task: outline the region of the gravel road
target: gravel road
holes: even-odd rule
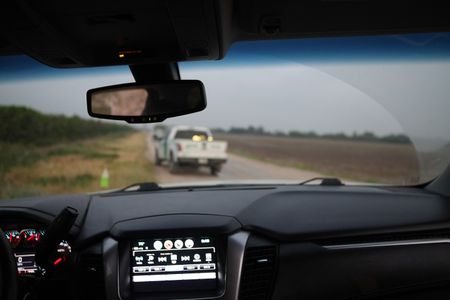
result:
[[[208,168],[193,169],[191,168],[183,168],[179,170],[174,174],[169,172],[167,165],[155,166],[155,176],[158,183],[163,184],[194,182],[217,181],[253,180],[263,180],[290,181],[288,182],[296,181],[300,182],[311,178],[321,176],[319,173],[279,166],[228,153],[228,162],[223,167],[221,172],[217,176],[210,175]],[[152,162],[154,158],[154,147],[151,138],[148,139],[148,151],[147,156]]]

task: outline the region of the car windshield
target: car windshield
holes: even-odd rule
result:
[[[208,135],[205,131],[195,130],[178,130],[176,133],[174,138],[177,139],[186,139],[196,141],[203,141],[208,139]]]
[[[54,194],[84,193],[116,189],[138,182],[189,185],[193,182],[258,182],[297,183],[315,177],[336,177],[349,184],[415,185],[428,182],[440,175],[450,162],[450,33],[428,33],[403,35],[318,38],[296,40],[243,42],[234,44],[223,61],[179,62],[181,79],[199,79],[204,83],[208,100],[207,108],[202,112],[170,119],[161,124],[131,125],[124,123],[92,119],[87,114],[85,97],[87,89],[134,81],[128,66],[73,69],[53,69],[24,56],[0,57],[0,198],[7,198]],[[202,130],[196,130],[197,125],[212,131],[212,137]],[[189,139],[183,142],[176,139]]]

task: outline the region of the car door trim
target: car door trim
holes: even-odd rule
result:
[[[364,243],[343,244],[329,245],[323,245],[323,247],[329,250],[340,250],[353,249],[370,248],[383,247],[404,246],[417,245],[440,244],[445,244],[450,243],[450,238],[432,238],[428,239],[422,239],[391,241],[374,242]]]

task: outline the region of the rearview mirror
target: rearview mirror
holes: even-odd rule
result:
[[[130,123],[147,123],[160,122],[168,118],[192,113],[200,111],[206,108],[206,97],[204,87],[201,81],[193,80],[179,80],[147,84],[140,84],[134,83],[109,86],[100,88],[92,89],[87,92],[87,106],[89,115],[93,117],[105,119],[125,120]]]

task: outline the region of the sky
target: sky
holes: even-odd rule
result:
[[[446,35],[439,34],[430,36],[396,37],[385,42],[367,38],[342,40],[336,39],[326,43],[322,40],[291,41],[239,44],[230,50],[228,57],[222,61],[180,63],[180,71],[183,79],[198,79],[204,82],[209,106],[203,112],[167,120],[168,124],[181,124],[228,128],[232,126],[261,126],[270,131],[314,131],[318,133],[348,133],[370,131],[380,135],[403,133],[416,138],[433,138],[448,142],[450,138],[450,102],[448,98],[450,94],[450,38]],[[46,113],[77,115],[88,118],[86,107],[86,91],[91,88],[134,81],[127,67],[110,67],[90,69],[63,70],[46,67],[24,57],[0,58],[0,105],[11,104],[29,106]],[[385,45],[380,50],[376,46]]]

